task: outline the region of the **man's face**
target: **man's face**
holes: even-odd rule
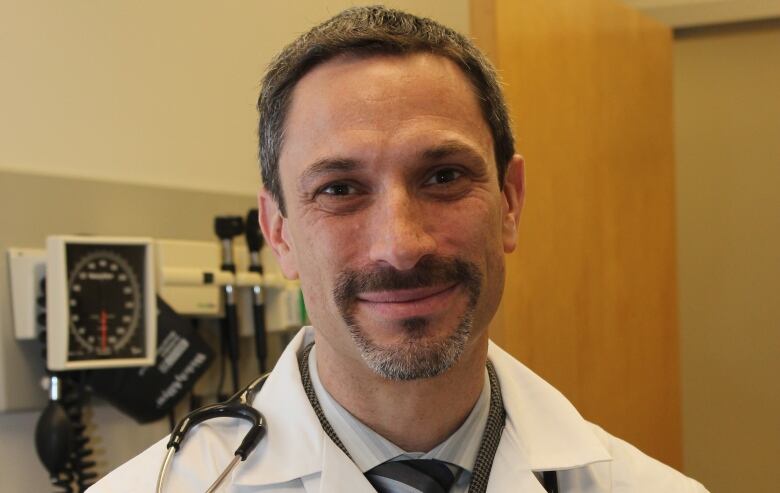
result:
[[[317,344],[344,364],[367,364],[385,378],[412,379],[439,375],[457,362],[463,353],[485,345],[487,327],[499,303],[504,281],[504,253],[514,249],[522,191],[522,159],[513,158],[503,190],[499,188],[492,137],[469,81],[452,61],[429,53],[400,56],[340,57],[318,66],[299,81],[292,95],[279,167],[288,216],[283,217],[267,192],[260,192],[261,224],[287,278],[300,278],[307,308],[316,331]]]

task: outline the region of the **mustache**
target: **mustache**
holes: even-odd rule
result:
[[[421,259],[412,269],[400,271],[390,266],[381,266],[368,270],[351,270],[340,273],[337,277],[334,289],[334,299],[342,313],[348,312],[348,307],[353,303],[359,293],[377,291],[387,291],[428,287],[444,284],[463,284],[469,292],[471,298],[476,302],[481,286],[482,276],[477,266],[471,262],[453,257],[437,257],[429,256]]]

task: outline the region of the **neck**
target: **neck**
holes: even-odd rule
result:
[[[437,377],[407,381],[390,380],[376,374],[360,360],[343,362],[325,341],[317,340],[317,370],[322,384],[336,401],[367,426],[404,450],[410,452],[427,452],[450,436],[465,420],[478,400],[484,384],[484,376],[487,353],[487,334],[477,340],[471,341],[458,361],[452,368]]]

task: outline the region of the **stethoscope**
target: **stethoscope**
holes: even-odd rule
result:
[[[167,452],[159,473],[156,488],[156,493],[162,493],[163,484],[174,455],[179,449],[186,435],[194,426],[212,418],[225,417],[237,418],[250,422],[252,426],[247,432],[238,448],[235,450],[234,457],[205,493],[214,493],[240,462],[245,460],[261,440],[266,430],[265,420],[261,413],[251,405],[270,374],[265,374],[256,379],[243,389],[223,403],[212,404],[192,411],[179,422],[174,429],[166,446]],[[558,493],[557,471],[543,471],[541,481],[543,486],[547,493]]]
[[[237,418],[250,422],[252,426],[245,435],[239,447],[235,450],[234,457],[228,465],[207,490],[207,493],[212,493],[223,483],[240,461],[244,461],[254,449],[260,441],[265,432],[266,427],[264,418],[258,410],[252,407],[252,403],[265,382],[269,374],[265,374],[255,380],[246,387],[224,402],[210,405],[192,411],[179,422],[174,429],[166,446],[167,453],[158,476],[156,492],[162,493],[163,484],[174,455],[179,449],[186,435],[194,426],[212,418],[225,417]]]

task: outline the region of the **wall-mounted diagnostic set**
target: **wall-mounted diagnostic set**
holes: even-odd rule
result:
[[[175,405],[189,395],[191,409],[214,398],[221,399],[228,368],[233,390],[239,387],[239,337],[253,337],[258,371],[266,371],[267,345],[266,332],[286,333],[288,328],[301,326],[305,318],[298,283],[284,280],[275,264],[264,270],[261,263],[262,240],[257,223],[257,210],[250,211],[245,222],[243,216],[222,216],[215,218],[215,242],[125,237],[58,235],[46,238],[46,249],[14,248],[8,251],[15,336],[20,341],[40,340],[45,358],[49,400],[36,426],[35,441],[39,457],[50,473],[51,483],[65,491],[84,491],[99,477],[94,471],[82,412],[92,393],[99,396],[142,424],[168,416],[172,420]],[[195,383],[219,356],[220,378],[216,388],[195,393]],[[204,337],[203,330],[220,326],[219,337]],[[245,235],[247,249],[236,249],[234,238]],[[210,338],[221,341],[216,349],[207,342]]]

